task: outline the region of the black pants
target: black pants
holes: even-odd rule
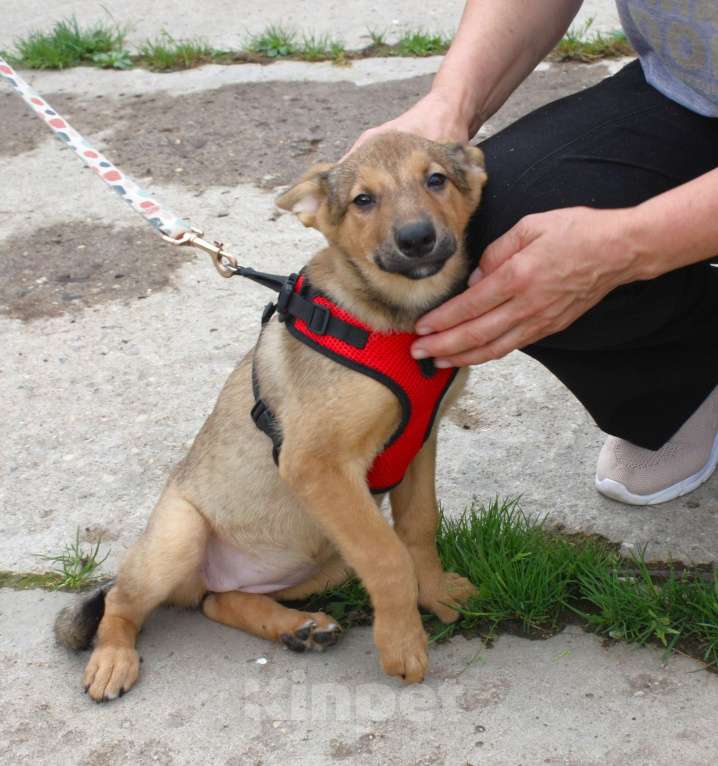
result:
[[[469,250],[477,260],[485,247],[527,214],[578,205],[606,208],[633,206],[718,167],[718,119],[700,117],[663,96],[646,82],[639,63],[635,62],[594,87],[552,103],[528,115],[481,144],[486,155],[489,180],[481,206],[468,229]],[[554,373],[573,392],[604,431],[650,449],[657,449],[675,433],[718,383],[718,270],[703,262],[667,273],[657,279],[620,286],[565,330],[523,349]]]

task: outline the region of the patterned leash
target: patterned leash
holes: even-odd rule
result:
[[[42,98],[5,60],[0,57],[0,77],[4,78],[35,113],[54,133],[59,140],[66,145],[116,193],[159,232],[164,240],[174,245],[195,247],[209,254],[219,274],[224,277],[243,276],[275,289],[276,280],[285,278],[266,275],[249,268],[239,266],[235,257],[225,252],[222,243],[204,240],[202,231],[191,226],[189,222],[162,205],[130,177],[123,173],[101,153],[97,150]]]

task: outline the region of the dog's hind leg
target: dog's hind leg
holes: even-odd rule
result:
[[[321,650],[335,643],[340,629],[337,623],[325,614],[320,612],[316,613],[303,612],[280,604],[268,595],[232,591],[221,593],[212,593],[203,601],[203,612],[209,618],[215,621],[247,632],[260,637],[284,643],[290,650],[301,652],[310,649]]]
[[[299,584],[271,594],[273,598],[279,601],[296,601],[308,598],[310,596],[340,585],[348,580],[354,573],[338,553],[326,561],[318,572],[307,580]]]
[[[166,489],[151,517],[146,531],[130,550],[120,569],[115,586],[107,594],[104,612],[97,631],[97,644],[85,670],[84,679],[85,689],[94,700],[103,701],[113,699],[131,688],[139,675],[139,658],[135,648],[136,637],[145,619],[153,609],[176,594],[194,591],[200,598],[199,579],[209,531],[207,523],[194,506],[182,497],[171,485]]]

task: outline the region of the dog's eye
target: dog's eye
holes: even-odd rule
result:
[[[426,183],[429,188],[438,189],[442,188],[446,185],[447,177],[440,173],[433,173],[428,176]]]
[[[353,198],[353,204],[361,208],[365,208],[371,206],[375,201],[374,197],[367,193],[362,193]]]

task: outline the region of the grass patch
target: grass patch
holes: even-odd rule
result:
[[[142,44],[138,50],[137,61],[140,65],[154,71],[173,71],[192,68],[212,61],[222,53],[215,50],[203,39],[177,40],[164,31],[157,37]]]
[[[15,50],[6,54],[11,64],[33,69],[62,69],[83,64],[93,64],[95,56],[114,54],[123,51],[125,32],[118,27],[99,23],[82,30],[74,16],[56,23],[49,33],[35,32],[15,42]]]
[[[387,31],[369,28],[367,31],[370,41],[370,45],[356,54],[360,56],[389,56],[422,57],[442,54],[447,51],[452,41],[450,36],[439,34],[433,34],[420,29],[404,31],[394,44],[387,41]]]
[[[471,627],[479,621],[488,621],[492,626],[507,621],[518,622],[525,633],[552,633],[557,630],[561,614],[571,596],[578,562],[588,559],[603,563],[608,552],[594,543],[585,543],[579,550],[567,540],[548,534],[542,522],[524,515],[517,500],[501,502],[496,500],[483,509],[473,505],[458,519],[443,518],[437,541],[441,559],[446,569],[463,574],[480,588],[480,597],[466,609],[463,617],[464,627]]]
[[[705,579],[695,573],[668,569],[668,575],[657,579],[641,555],[629,561],[621,558],[615,546],[599,539],[561,535],[547,527],[544,520],[525,515],[517,500],[494,501],[485,507],[474,502],[459,519],[442,518],[437,543],[444,567],[469,578],[480,591],[462,611],[458,622],[447,626],[428,614],[424,621],[432,641],[440,641],[458,633],[490,639],[498,633],[507,631],[535,638],[545,638],[558,632],[570,621],[580,620],[590,629],[613,639],[641,645],[656,643],[671,651],[677,649],[705,661],[708,666],[718,669],[718,572]],[[354,580],[312,598],[306,605],[312,610],[324,609],[345,627],[371,623],[371,606],[367,593],[358,581]]]
[[[622,31],[617,31],[606,35],[601,33],[589,33],[594,20],[590,18],[583,25],[576,27],[571,27],[549,56],[552,60],[590,63],[600,59],[621,57],[635,55],[635,51]]]
[[[416,30],[404,32],[393,47],[394,55],[412,57],[423,57],[443,54],[447,51],[451,43],[451,38],[440,34],[431,34],[421,30]]]
[[[296,32],[280,25],[271,25],[262,32],[253,36],[248,40],[246,48],[248,53],[272,59],[294,56],[300,52],[300,45]]]
[[[100,24],[82,30],[74,16],[57,23],[49,33],[36,32],[16,42],[14,51],[0,53],[14,65],[32,69],[60,69],[83,64],[112,69],[128,69],[137,66],[160,72],[183,70],[211,62],[227,64],[248,62],[267,63],[281,59],[305,60],[310,62],[330,61],[343,66],[356,59],[380,56],[424,57],[444,54],[451,44],[451,36],[431,33],[421,29],[404,31],[395,43],[388,43],[386,31],[368,29],[370,44],[362,50],[347,51],[342,41],[325,34],[301,33],[281,25],[270,25],[263,31],[248,38],[244,49],[239,51],[221,51],[213,48],[203,39],[177,40],[165,31],[153,39],[146,40],[133,56],[125,47],[125,32],[120,27]],[[608,35],[590,33],[591,18],[583,26],[571,28],[549,56],[550,60],[588,62],[604,58],[632,55],[634,51],[621,31]]]
[[[656,642],[670,650],[681,648],[699,657],[714,668],[718,668],[718,573],[714,572],[712,580],[698,579],[692,574],[671,572],[663,581],[655,581],[642,556],[638,556],[628,566],[611,568],[579,567],[577,579],[584,602],[593,608],[587,611],[571,606],[591,627],[613,639],[644,645],[649,642]]]
[[[369,28],[368,27],[367,32],[370,39],[370,48],[382,48],[387,46],[386,37],[386,31]]]
[[[56,578],[51,588],[55,590],[59,589],[76,590],[84,588],[96,582],[97,578],[96,572],[109,555],[109,549],[103,557],[99,559],[101,540],[94,545],[88,544],[87,547],[80,542],[78,528],[74,541],[66,546],[60,554],[39,556],[38,557],[55,565],[47,576]]]
[[[346,60],[347,52],[343,42],[327,35],[321,35],[309,34],[302,37],[301,43],[298,54],[303,60],[311,62],[315,61],[330,60],[337,62],[342,62]]]
[[[16,590],[41,589],[46,590],[55,590],[59,588],[60,576],[54,572],[30,573],[19,573],[8,571],[0,571],[0,588],[10,588]]]

